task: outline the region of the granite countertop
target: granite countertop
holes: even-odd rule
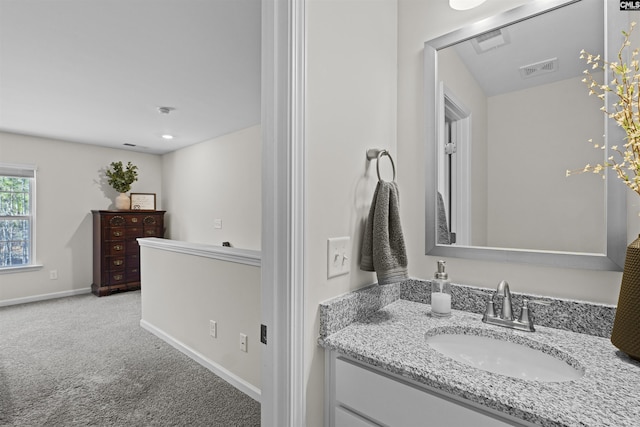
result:
[[[453,309],[451,317],[442,319],[430,317],[430,305],[400,299],[385,306],[363,320],[354,322],[348,326],[319,340],[321,346],[335,350],[339,353],[454,395],[541,426],[640,426],[640,363],[630,359],[611,344],[610,339],[536,325],[536,332],[524,332],[482,323],[481,315]],[[483,371],[453,360],[432,349],[426,342],[426,336],[438,333],[463,333],[499,337],[550,352],[585,373],[580,379],[566,382],[542,382],[518,379]]]

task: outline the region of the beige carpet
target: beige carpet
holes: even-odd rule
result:
[[[170,346],[140,327],[140,292],[128,292],[100,298],[86,295],[0,308],[0,426],[260,426],[260,404]]]

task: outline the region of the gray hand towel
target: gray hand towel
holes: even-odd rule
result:
[[[361,270],[376,272],[379,285],[393,283],[408,279],[406,250],[400,222],[399,209],[399,192],[396,182],[386,182],[382,181],[377,184],[365,229],[362,248]]]

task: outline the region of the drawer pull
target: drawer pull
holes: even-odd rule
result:
[[[116,226],[122,225],[126,222],[125,221],[124,217],[120,216],[114,216],[109,221],[111,225]]]
[[[132,223],[136,223],[138,222],[138,218],[137,217],[133,217],[132,219],[131,217],[131,221]]]
[[[114,251],[122,251],[124,249],[123,245],[114,245],[113,248]]]
[[[120,266],[124,264],[124,261],[119,259],[113,261],[113,265],[118,266]]]
[[[139,270],[137,269],[133,269],[132,268],[131,273],[138,273]]]
[[[146,230],[145,233],[147,235],[152,235],[152,236],[156,234],[155,231],[156,230]]]
[[[120,231],[114,231],[113,234],[114,237],[120,237],[124,234]]]
[[[152,216],[146,216],[143,221],[145,225],[152,225],[156,224],[156,218]]]
[[[118,275],[114,275],[113,278],[115,281],[119,281],[123,279],[123,275],[119,274]]]

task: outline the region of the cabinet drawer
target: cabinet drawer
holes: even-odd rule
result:
[[[115,257],[106,257],[105,261],[106,268],[109,270],[113,270],[124,269],[126,264],[126,262],[125,257],[121,256],[117,256]]]
[[[132,268],[138,268],[140,265],[140,259],[138,254],[137,253],[132,255],[128,254],[127,253],[126,261],[126,265],[127,269]]]
[[[113,242],[108,242],[106,246],[106,251],[108,255],[124,255],[126,250],[125,243],[124,241],[120,242],[115,241],[115,242],[111,241]]]
[[[126,253],[129,254],[138,253],[139,249],[139,245],[136,239],[132,239],[128,239],[125,244],[126,246]]]
[[[125,235],[127,239],[142,237],[144,236],[143,226],[141,224],[140,226],[136,226],[128,227],[125,230]]]
[[[126,271],[126,281],[129,282],[135,282],[140,281],[140,271],[139,267],[135,267],[130,269],[128,268]]]
[[[145,227],[144,232],[144,237],[162,237],[162,234],[160,229],[156,227]]]
[[[124,227],[116,227],[108,228],[108,227],[104,229],[104,239],[107,240],[120,240],[125,238],[125,231]]]
[[[160,219],[161,217],[157,215],[148,215],[143,218],[143,224],[146,226],[150,226],[157,225],[161,223]]]
[[[139,257],[137,256],[108,256],[104,258],[104,262],[105,270],[110,272],[123,271],[132,271],[134,268],[137,272],[140,268]]]
[[[123,283],[127,282],[126,281],[126,275],[124,270],[120,271],[112,271],[108,272],[107,285],[113,285]]]
[[[112,214],[108,215],[104,215],[102,219],[105,227],[121,227],[125,226],[126,222],[125,217],[122,215],[115,214]]]
[[[137,225],[142,226],[143,224],[143,219],[144,219],[142,215],[127,215],[125,219],[126,219],[126,222],[127,226]]]
[[[337,407],[335,411],[335,425],[342,427],[380,427],[376,424],[374,424],[343,408]]]
[[[505,422],[460,402],[456,402],[446,397],[433,394],[374,371],[337,358],[335,365],[336,404],[340,405],[385,425],[398,426],[411,426],[424,425],[447,426],[502,427],[514,425]]]

